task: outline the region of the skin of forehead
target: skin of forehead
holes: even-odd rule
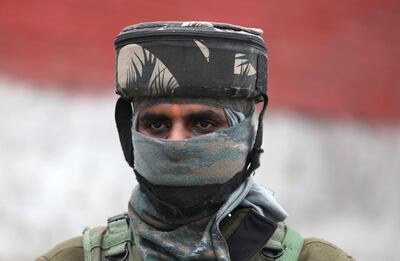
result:
[[[183,110],[182,112],[182,106],[176,104],[172,104],[171,107],[171,114],[175,117],[182,117]]]
[[[241,112],[248,116],[252,115],[254,111],[254,101],[250,99],[226,98],[219,97],[211,98],[193,98],[171,97],[154,97],[152,98],[138,97],[133,100],[132,106],[134,113],[137,113],[157,104],[198,104],[211,106],[213,108],[231,109],[236,111]]]
[[[225,114],[222,108],[218,108],[210,105],[202,104],[172,104],[162,103],[160,104],[156,104],[146,108],[141,111],[140,114],[145,113],[143,112],[161,113],[165,113],[174,117],[182,117],[191,113],[208,110],[211,110],[217,113],[225,116]]]

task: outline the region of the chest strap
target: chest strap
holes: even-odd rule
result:
[[[129,245],[134,244],[133,241],[132,231],[129,227],[129,219],[127,213],[125,213],[109,218],[107,227],[85,228],[83,232],[83,241],[85,261],[97,261],[104,254],[106,260],[127,260],[129,253]]]

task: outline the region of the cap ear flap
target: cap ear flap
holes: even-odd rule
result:
[[[134,158],[132,140],[132,134],[131,130],[133,113],[130,101],[128,101],[122,98],[119,98],[116,104],[115,113],[115,119],[118,132],[121,146],[124,154],[125,159],[129,165],[133,168],[134,166]]]

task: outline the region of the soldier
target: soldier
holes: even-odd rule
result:
[[[64,242],[36,260],[44,260],[232,260],[354,260],[329,242],[317,239],[304,239],[294,230],[283,223],[287,215],[269,190],[253,182],[252,176],[258,167],[261,152],[263,117],[268,100],[267,91],[267,53],[261,30],[220,23],[198,22],[157,22],[139,24],[127,27],[118,35],[116,41],[116,88],[120,97],[116,106],[116,122],[125,159],[133,169],[139,185],[134,189],[130,199],[128,213],[109,218],[107,227],[85,229],[83,235]],[[254,114],[256,103],[262,103],[262,109],[256,122]]]

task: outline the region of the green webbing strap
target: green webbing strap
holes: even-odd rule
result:
[[[268,249],[270,249],[278,251],[282,249],[283,249],[283,241],[285,237],[285,225],[283,222],[279,222],[275,231],[264,247]]]
[[[91,248],[91,243],[90,245],[91,240],[90,235],[90,228],[88,227],[86,227],[83,232],[83,238],[84,256],[84,260],[87,261],[92,261]]]
[[[283,243],[284,254],[280,257],[275,260],[277,261],[297,261],[298,258],[302,249],[304,241],[303,237],[294,230],[287,226],[286,229],[286,234],[283,240],[282,245]]]
[[[106,253],[107,256],[112,256],[124,253],[126,249],[126,242],[132,242],[131,231],[129,227],[126,218],[113,221],[108,224],[109,232],[108,237],[104,238],[102,246],[103,249],[108,249]]]
[[[108,220],[108,228],[93,228],[95,229],[86,228],[83,232],[83,239],[84,253],[85,261],[92,261],[92,250],[95,248],[99,248],[104,251],[106,256],[110,256],[119,255],[125,253],[127,245],[130,241],[133,245],[133,239],[132,232],[129,226],[127,219],[121,216],[118,217],[121,217],[116,219],[112,218]]]

